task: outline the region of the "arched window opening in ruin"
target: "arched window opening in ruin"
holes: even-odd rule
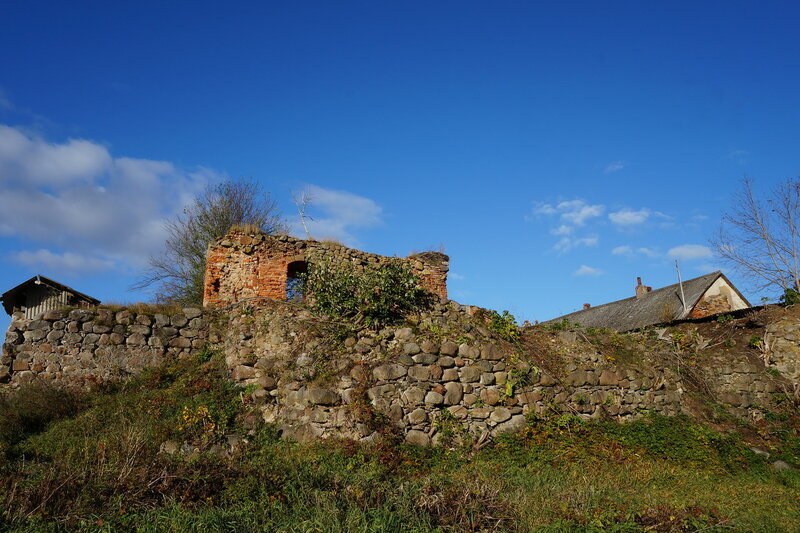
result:
[[[307,263],[304,261],[295,261],[288,264],[287,269],[286,296],[287,300],[299,300],[304,297],[303,286],[303,280],[302,276],[307,272]]]

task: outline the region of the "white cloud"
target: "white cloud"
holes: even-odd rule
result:
[[[449,272],[448,275],[448,279],[451,279],[457,281],[465,280],[467,278],[463,275],[459,274],[455,272]]]
[[[605,206],[598,204],[594,205],[586,203],[584,200],[577,199],[573,200],[560,202],[554,206],[550,204],[538,202],[534,204],[533,215],[559,215],[562,222],[576,226],[581,226],[588,220],[595,217],[601,216],[605,210]]]
[[[623,169],[627,167],[629,163],[619,160],[621,161],[615,161],[608,164],[604,170],[604,174],[609,174]]]
[[[693,215],[691,218],[692,220],[700,222],[703,221],[707,220],[710,218],[708,216],[700,214],[696,215]]]
[[[559,236],[562,235],[567,235],[571,234],[574,230],[574,228],[570,226],[566,225],[560,225],[559,227],[552,230],[549,232],[553,235]]]
[[[710,263],[704,263],[697,266],[695,270],[705,273],[709,273],[714,272],[721,269],[719,267]]]
[[[605,205],[595,204],[589,204],[583,200],[577,199],[568,201],[563,201],[554,205],[545,203],[535,203],[532,211],[534,215],[543,215],[550,216],[557,215],[561,223],[558,227],[551,229],[549,233],[560,238],[552,248],[557,252],[564,253],[578,246],[593,246],[597,244],[599,239],[595,236],[581,237],[572,236],[577,228],[583,226],[588,220],[601,216],[605,209]]]
[[[554,245],[553,249],[560,253],[564,253],[579,246],[586,246],[588,247],[597,245],[599,241],[598,237],[594,236],[579,238],[563,237]]]
[[[631,247],[627,245],[622,245],[616,247],[612,249],[611,253],[614,255],[620,255],[629,256],[633,255],[633,251]]]
[[[628,245],[622,245],[614,248],[611,252],[614,255],[619,255],[629,257],[633,257],[637,255],[643,255],[652,258],[658,257],[661,255],[657,250],[645,247],[634,248]]]
[[[114,262],[105,259],[69,252],[58,254],[46,249],[41,249],[34,251],[19,251],[11,254],[11,259],[20,264],[36,270],[42,269],[47,272],[53,273],[66,272],[73,274],[82,274],[99,272],[109,270],[114,267]]]
[[[355,247],[359,242],[351,232],[354,229],[374,227],[382,224],[382,208],[371,199],[348,192],[328,189],[312,185],[307,187],[307,192],[310,198],[309,210],[313,218],[306,221],[309,231],[313,238],[320,239],[335,239]],[[304,231],[299,220],[293,226],[294,232],[301,235]]]
[[[661,255],[658,251],[648,248],[644,247],[640,247],[636,251],[651,258],[657,257]]]
[[[711,249],[706,246],[694,244],[687,244],[671,248],[668,252],[670,258],[682,260],[691,260],[711,258],[713,255]]]
[[[585,265],[581,265],[573,274],[575,276],[598,276],[602,274],[602,271],[596,268],[589,266]]]
[[[561,219],[578,226],[583,225],[588,219],[600,216],[603,214],[605,207],[602,205],[591,205],[586,203],[582,200],[574,200],[559,203],[556,207],[560,214]]]
[[[747,162],[747,157],[749,156],[749,152],[746,150],[733,150],[727,154],[726,158],[731,160],[735,162],[736,164],[741,165],[745,165]]]
[[[557,211],[552,205],[538,202],[534,204],[533,213],[539,215],[539,214],[544,215],[552,215],[557,213]]]
[[[111,168],[113,161],[106,148],[93,142],[79,139],[71,139],[61,144],[49,143],[38,137],[32,137],[15,128],[0,125],[0,182],[13,182],[25,179],[31,184],[42,185],[58,185],[74,181],[88,182],[100,176]]]
[[[652,213],[649,209],[643,208],[637,211],[626,208],[615,212],[610,213],[608,216],[609,220],[613,223],[620,226],[631,226],[640,224],[646,221]]]
[[[213,171],[201,168],[190,171],[179,169],[169,162],[129,158],[114,158],[104,146],[89,140],[73,139],[60,143],[54,143],[16,128],[0,125],[0,233],[30,239],[45,247],[60,249],[60,255],[44,249],[34,252],[20,252],[16,259],[28,265],[35,263],[78,267],[82,259],[83,265],[96,269],[111,263],[121,267],[139,267],[145,264],[148,257],[160,249],[165,239],[163,224],[165,219],[173,217],[207,184],[222,177]]]

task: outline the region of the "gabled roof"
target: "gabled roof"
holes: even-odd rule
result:
[[[624,299],[575,312],[547,321],[552,322],[566,319],[586,327],[608,328],[619,331],[627,331],[686,318],[705,292],[721,277],[740,296],[747,306],[751,305],[727,278],[719,270],[696,278],[684,281],[683,288],[686,300],[686,312],[682,303],[680,283],[654,290],[641,296]]]
[[[15,296],[30,286],[36,284],[43,284],[58,290],[68,292],[76,296],[81,299],[94,305],[99,304],[100,300],[87,295],[44,276],[37,275],[7,291],[0,296],[0,300],[2,300],[5,311],[10,315],[13,313],[13,301]]]

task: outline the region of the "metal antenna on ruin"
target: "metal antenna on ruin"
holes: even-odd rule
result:
[[[684,314],[687,310],[684,290],[682,282],[680,270],[677,258],[675,261],[675,265],[677,273],[678,279],[681,295],[681,300],[683,307]]]
[[[298,196],[294,193],[292,193],[292,198],[297,208],[301,223],[308,239],[312,239],[306,223],[306,219],[314,221],[313,217],[309,216],[305,214],[306,208],[312,200],[312,196],[305,190]]]

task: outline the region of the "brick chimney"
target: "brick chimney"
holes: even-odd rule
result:
[[[585,310],[591,308],[591,304],[588,303],[584,303],[583,306],[583,310]]]
[[[635,294],[637,298],[642,296],[652,291],[652,287],[643,285],[641,277],[637,277],[637,284],[635,288]]]

